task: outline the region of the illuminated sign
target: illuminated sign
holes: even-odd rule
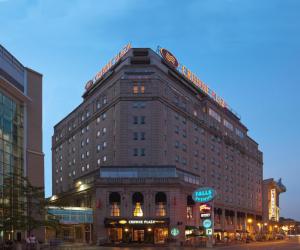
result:
[[[121,220],[120,219],[119,224],[126,224],[128,222],[125,220]]]
[[[276,189],[271,189],[270,192],[271,197],[270,198],[270,202],[269,215],[269,219],[273,219],[277,220],[277,214],[276,197]]]
[[[163,224],[166,222],[163,220],[129,220],[128,223],[131,224]]]
[[[203,204],[199,206],[200,213],[209,213],[211,210],[211,206],[207,204]]]
[[[206,203],[212,200],[213,200],[216,195],[216,193],[214,189],[209,187],[202,187],[204,188],[199,188],[194,191],[192,195],[192,197],[195,202]]]
[[[95,76],[92,80],[88,81],[85,87],[86,91],[90,89],[93,85],[97,81],[106,73],[126,54],[131,47],[131,43],[128,43],[128,44],[124,46],[122,50],[106,64]]]
[[[175,237],[178,235],[179,235],[180,232],[178,228],[172,228],[171,231],[171,235]]]
[[[192,84],[206,94],[221,106],[221,107],[226,108],[234,112],[224,100],[219,96],[202,81],[189,69],[185,66],[179,63],[178,62],[174,55],[167,50],[163,48],[159,48],[159,52],[166,62],[176,68],[177,71],[190,81],[192,82]]]
[[[209,219],[205,219],[203,222],[203,227],[206,228],[211,228],[212,224],[212,221]]]
[[[176,58],[172,53],[167,50],[163,48],[159,48],[161,49],[159,50],[161,55],[168,64],[169,64],[175,68],[176,68],[180,65],[179,64]]]
[[[207,218],[211,217],[211,214],[209,213],[201,213],[200,216],[200,218]]]
[[[214,231],[210,228],[208,229],[206,229],[206,235],[211,236],[213,232]]]

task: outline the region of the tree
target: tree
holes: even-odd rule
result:
[[[0,231],[4,231],[4,239],[11,235],[16,231],[27,231],[27,234],[31,234],[32,230],[45,226],[57,228],[58,224],[58,221],[47,216],[47,207],[48,203],[44,196],[44,187],[34,187],[27,178],[17,174],[9,174],[4,176],[0,201],[1,206],[0,209],[1,216],[0,227]]]

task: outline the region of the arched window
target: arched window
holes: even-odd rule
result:
[[[120,216],[120,211],[121,197],[119,193],[117,192],[111,192],[109,196],[110,211],[110,215],[112,216],[116,216],[116,217]]]
[[[155,196],[156,213],[156,216],[166,216],[166,211],[167,197],[165,193],[163,192],[157,192]]]
[[[192,219],[193,217],[193,206],[195,205],[195,201],[193,200],[191,195],[188,195],[187,198],[187,219]]]
[[[133,216],[138,217],[142,217],[143,215],[143,211],[142,207],[144,202],[144,198],[142,193],[138,192],[135,192],[132,197],[133,211]]]

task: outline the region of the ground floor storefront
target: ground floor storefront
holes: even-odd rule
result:
[[[119,220],[105,219],[105,225],[107,237],[110,243],[137,243],[162,244],[166,243],[169,236],[169,219],[162,219],[158,220],[154,219],[144,219],[140,220],[132,219],[121,219]]]

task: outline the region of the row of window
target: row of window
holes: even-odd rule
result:
[[[103,96],[99,98],[96,104],[96,107],[98,111],[102,106],[107,104],[107,97],[105,96]],[[91,116],[91,111],[88,109],[87,109],[80,114],[80,118],[81,122],[85,121],[87,119]],[[71,130],[76,128],[76,123],[74,120],[68,127],[68,129],[69,133]],[[63,132],[61,132],[55,136],[55,141],[57,141],[61,138],[63,137]],[[102,119],[104,119],[106,118],[106,114],[103,114],[102,117]],[[98,122],[98,119],[97,120]]]

